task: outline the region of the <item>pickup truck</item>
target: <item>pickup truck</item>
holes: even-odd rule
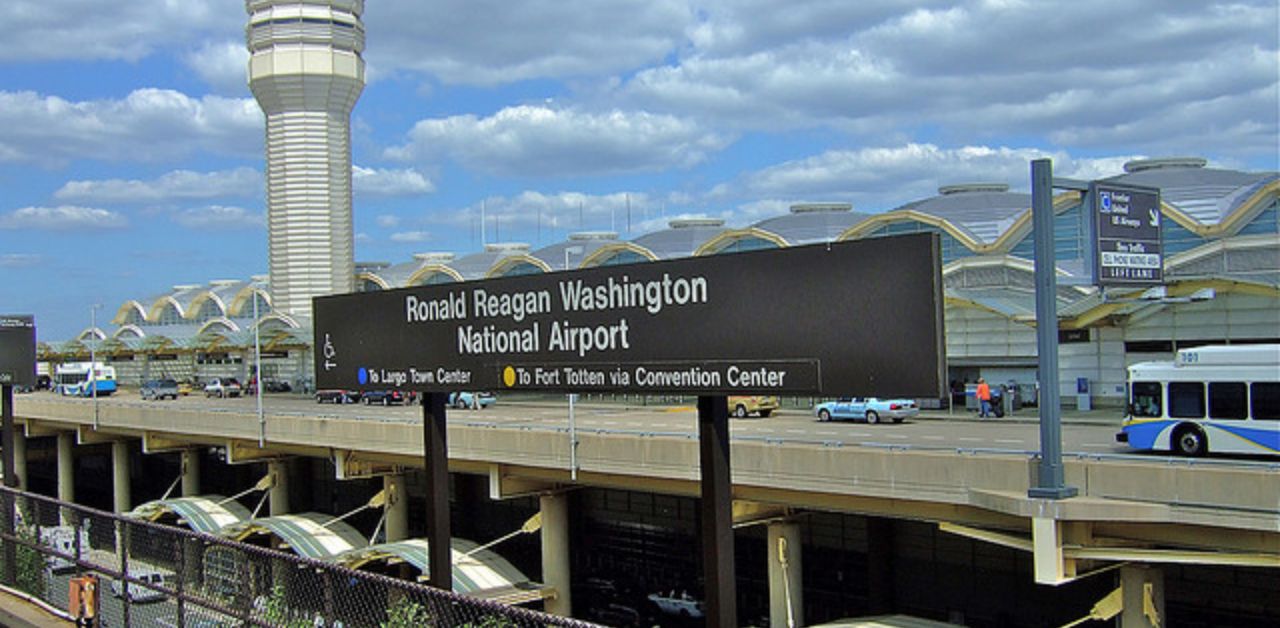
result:
[[[241,393],[241,387],[238,381],[234,378],[215,378],[206,383],[204,390],[206,397],[239,397]]]
[[[179,395],[178,383],[172,379],[157,379],[143,382],[139,389],[141,398],[145,400],[158,400],[166,398],[176,399]]]

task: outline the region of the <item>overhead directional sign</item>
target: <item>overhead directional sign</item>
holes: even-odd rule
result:
[[[1159,189],[1094,181],[1091,185],[1091,195],[1094,200],[1096,247],[1094,284],[1102,286],[1111,285],[1159,284],[1163,282],[1163,261],[1161,231],[1160,193]]]
[[[937,397],[943,392],[942,291],[938,235],[926,233],[836,243],[510,277],[316,298],[314,304],[316,379],[319,388],[400,389],[432,391],[499,390],[674,392],[689,394],[794,393]]]
[[[0,315],[0,385],[34,386],[36,382],[35,326],[33,317],[29,315]]]

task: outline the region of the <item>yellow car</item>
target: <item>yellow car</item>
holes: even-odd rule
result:
[[[768,417],[775,410],[779,408],[779,398],[775,396],[751,396],[728,396],[728,407],[732,416],[742,418],[754,413],[762,417]]]

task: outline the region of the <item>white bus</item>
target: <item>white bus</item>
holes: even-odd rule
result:
[[[105,365],[100,362],[74,362],[57,365],[53,382],[54,390],[64,395],[70,395],[88,397],[93,396],[95,387],[98,396],[107,396],[117,391],[116,374],[114,367]]]
[[[1280,344],[1208,346],[1179,350],[1173,362],[1145,362],[1132,365],[1128,370],[1128,412],[1117,440],[1139,450],[1165,450],[1188,456],[1199,456],[1210,452],[1280,455]]]

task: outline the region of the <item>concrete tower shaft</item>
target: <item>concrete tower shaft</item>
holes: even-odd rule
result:
[[[269,280],[274,308],[296,316],[310,316],[312,296],[349,292],[354,288],[350,126],[350,114],[364,87],[365,64],[361,56],[364,47],[363,0],[246,0],[246,8],[250,16],[245,36],[251,56],[248,67],[249,85],[266,116],[266,134]]]

